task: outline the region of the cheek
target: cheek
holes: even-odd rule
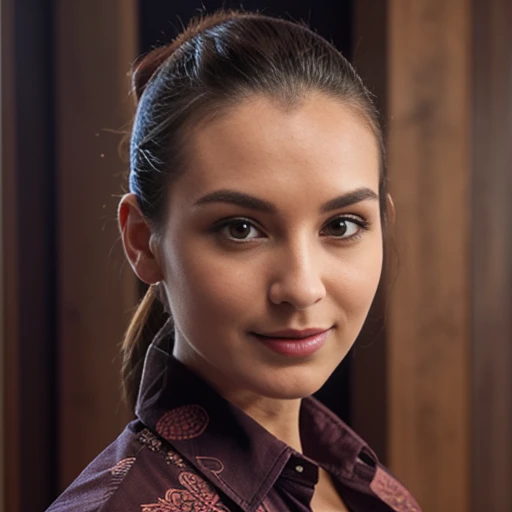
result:
[[[225,256],[217,255],[211,251],[202,250],[198,247],[188,248],[186,244],[181,244],[180,248],[169,253],[167,279],[170,296],[171,307],[177,322],[181,320],[193,322],[200,318],[202,324],[221,329],[228,326],[227,321],[240,320],[249,313],[264,296],[264,290],[260,290],[262,280],[257,278],[257,272],[254,266],[242,261],[236,262],[227,260]]]
[[[348,316],[358,320],[362,317],[366,316],[376,293],[382,272],[383,256],[382,245],[373,243],[371,249],[367,248],[365,250],[357,251],[344,261],[343,265],[339,265],[339,272],[330,281],[330,293],[341,308]]]
[[[256,316],[264,315],[267,311],[267,271],[275,266],[275,260],[264,255],[247,257],[244,253],[234,256],[212,250],[211,245],[189,242],[182,237],[181,243],[170,244],[174,249],[167,251],[167,278],[171,307],[175,320],[182,328],[205,329],[219,332],[252,320]],[[329,303],[334,303],[338,314],[342,314],[346,322],[351,320],[358,325],[366,316],[377,289],[382,268],[382,247],[380,235],[376,233],[359,246],[342,253],[324,250],[320,267],[330,269],[324,276],[327,294],[325,306],[330,311]]]

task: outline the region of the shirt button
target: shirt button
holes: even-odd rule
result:
[[[298,465],[295,467],[295,471],[299,473],[302,473],[304,471],[304,467],[302,465]]]

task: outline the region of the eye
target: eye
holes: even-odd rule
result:
[[[262,234],[253,224],[253,223],[245,219],[233,219],[224,223],[220,226],[219,231],[222,235],[229,239],[239,241],[245,241],[260,238]]]
[[[344,239],[349,239],[357,236],[361,230],[366,229],[366,222],[362,219],[344,216],[342,217],[337,217],[328,222],[323,229],[321,234],[332,237]]]

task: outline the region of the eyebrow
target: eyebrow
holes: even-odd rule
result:
[[[215,203],[225,203],[265,213],[277,213],[277,208],[271,203],[248,194],[224,189],[225,190],[220,190],[207,194],[194,203],[194,206],[198,206]]]
[[[371,189],[366,187],[362,187],[350,192],[339,196],[325,203],[321,208],[321,213],[327,213],[331,211],[344,208],[366,200],[378,200],[379,198],[378,194]]]
[[[265,213],[277,213],[277,207],[272,203],[248,194],[231,190],[223,189],[208,194],[202,197],[194,203],[194,206],[199,206],[216,203],[222,203],[229,204]],[[320,209],[321,213],[327,213],[334,210],[341,209],[366,200],[378,200],[378,196],[371,188],[362,187],[350,192],[339,196],[322,205]]]

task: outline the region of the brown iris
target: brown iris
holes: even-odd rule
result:
[[[244,239],[248,237],[251,231],[251,225],[249,222],[242,220],[238,220],[230,224],[229,229],[229,234],[232,238],[237,239]]]
[[[326,225],[325,231],[327,235],[337,237],[341,237],[346,234],[347,230],[347,222],[344,218],[339,218],[332,221]]]

